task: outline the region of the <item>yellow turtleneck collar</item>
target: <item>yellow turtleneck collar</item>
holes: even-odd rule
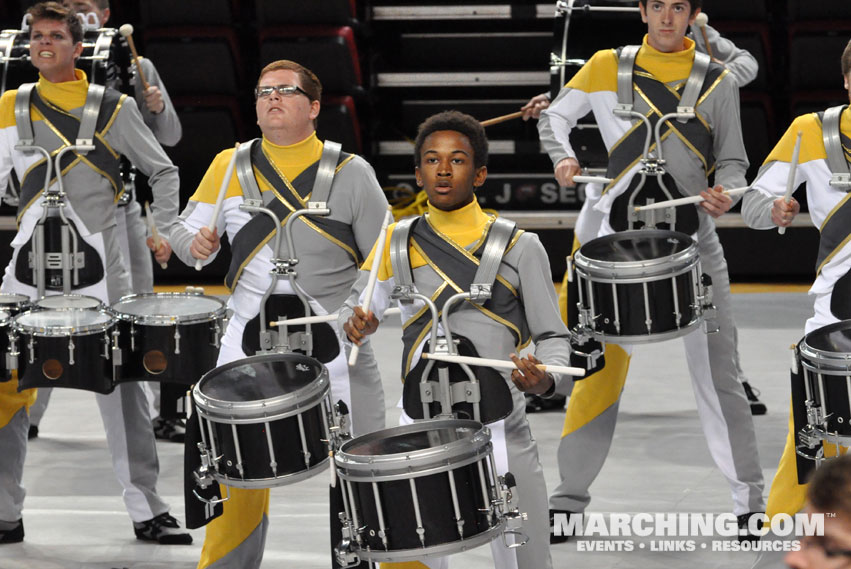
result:
[[[317,137],[315,131],[309,136],[301,141],[291,145],[283,146],[272,143],[264,136],[262,140],[262,146],[273,162],[289,180],[293,180],[306,169],[321,158],[323,144]]]
[[[477,200],[475,199],[469,204],[454,211],[444,211],[434,207],[429,203],[426,218],[432,227],[461,246],[466,247],[480,239],[491,218],[483,212]]]
[[[39,79],[37,85],[39,96],[66,111],[84,106],[88,89],[88,85],[87,77],[84,71],[75,68],[75,80],[56,83],[51,82],[46,79],[39,73]]]
[[[636,65],[648,71],[661,81],[665,83],[685,79],[689,76],[695,55],[695,42],[689,38],[684,38],[684,49],[680,51],[669,53],[659,51],[648,44],[648,35],[645,35],[636,58]]]

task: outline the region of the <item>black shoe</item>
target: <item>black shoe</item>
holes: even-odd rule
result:
[[[133,523],[135,534],[137,539],[147,541],[154,541],[164,545],[188,545],[192,543],[192,537],[188,532],[182,531],[178,521],[167,512],[150,520],[139,523],[135,522]]]
[[[564,510],[559,510],[549,509],[550,533],[550,544],[557,544],[567,542],[574,534],[569,527],[567,532],[563,533],[572,516],[579,516],[578,525],[581,529],[582,519],[583,514]],[[560,519],[558,524],[559,532],[557,536],[555,531],[556,527],[555,519],[557,515]]]
[[[746,381],[742,381],[742,385],[744,389],[749,402],[752,415],[764,415],[767,411],[766,405],[758,399],[760,392],[754,388]]]
[[[29,426],[28,435],[28,440],[36,439],[39,435],[39,427],[36,425],[31,425]]]
[[[23,541],[24,537],[24,529],[22,519],[20,519],[17,526],[15,528],[8,530],[0,530],[0,544],[4,544],[19,543]]]
[[[750,533],[748,526],[749,519],[753,516],[764,514],[761,512],[751,512],[737,516],[737,524],[740,531],[739,535],[737,537],[737,541],[742,542],[748,541],[751,542],[758,542],[761,537],[761,532],[757,534]],[[757,529],[761,530],[763,526],[763,522],[761,518],[757,524]],[[742,535],[740,530],[745,530],[749,533]]]
[[[564,411],[566,396],[562,396],[558,395],[551,398],[546,399],[536,395],[526,394],[526,413],[546,412],[551,411]]]
[[[156,417],[153,421],[154,434],[156,439],[179,443],[183,443],[185,438],[185,423],[181,420],[164,419],[160,417]]]

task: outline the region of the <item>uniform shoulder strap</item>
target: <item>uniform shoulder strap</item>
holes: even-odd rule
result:
[[[508,219],[497,217],[494,221],[488,235],[484,250],[481,257],[479,265],[470,287],[470,300],[480,304],[491,298],[492,285],[496,278],[497,273],[507,246],[513,234],[516,224]]]
[[[93,146],[94,136],[96,130],[98,118],[105,91],[103,86],[95,84],[90,84],[88,88],[86,99],[81,118],[81,121],[76,140],[76,146]]]
[[[311,202],[317,204],[316,207],[325,208],[329,197],[332,184],[341,151],[341,147],[340,143],[326,140],[323,145],[323,149],[313,187],[311,193]]]
[[[30,113],[30,104],[32,92],[37,83],[29,83],[20,85],[17,91],[15,100],[14,111],[18,134],[18,146],[27,147],[34,145],[34,133]]]
[[[696,52],[691,71],[680,99],[680,103],[677,107],[677,113],[694,113],[696,105],[702,89],[711,61],[710,57],[704,53]],[[684,117],[676,119],[683,123],[690,119]]]
[[[409,238],[412,227],[417,218],[408,218],[397,222],[391,235],[390,252],[390,259],[394,277],[396,283],[393,292],[393,296],[409,303],[412,299],[410,295],[415,291],[409,252]]]
[[[242,143],[236,148],[236,158],[235,167],[238,180],[244,196],[246,199],[261,200],[261,192],[254,174],[251,156],[252,148],[255,143],[259,143],[259,139],[255,139]]]
[[[831,172],[830,186],[847,190],[851,190],[851,170],[845,157],[845,153],[842,147],[840,126],[841,114],[848,105],[840,105],[828,109],[824,112],[822,134],[827,157],[828,166]]]
[[[617,75],[617,87],[618,103],[614,110],[615,114],[621,114],[633,111],[634,98],[633,75],[635,59],[641,46],[637,45],[630,45],[622,48],[619,53]]]

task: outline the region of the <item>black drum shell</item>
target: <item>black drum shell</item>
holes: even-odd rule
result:
[[[11,372],[8,368],[6,356],[9,350],[9,344],[10,322],[8,315],[3,318],[0,318],[0,382],[11,380]],[[9,314],[7,312],[0,310],[0,315],[5,315]]]
[[[421,516],[425,530],[425,548],[460,541],[448,476],[454,475],[461,517],[464,521],[464,538],[467,539],[491,529],[486,510],[490,508],[490,504],[485,504],[479,471],[479,464],[484,470],[487,481],[488,464],[482,460],[445,472],[413,478],[416,488]],[[410,479],[376,482],[382,507],[382,513],[388,541],[387,551],[398,551],[415,549],[423,547],[418,534]],[[369,550],[384,551],[385,547],[379,534],[380,526],[372,482],[345,481],[351,486],[359,527],[365,528],[361,536]]]
[[[204,433],[208,438],[212,429],[217,455],[222,457],[215,470],[220,476],[229,478],[237,487],[240,482],[262,483],[265,479],[270,482],[269,487],[287,483],[282,477],[307,471],[301,448],[301,437],[297,420],[300,415],[304,426],[307,449],[310,453],[309,466],[313,469],[328,459],[327,433],[324,427],[322,405],[316,405],[297,415],[268,422],[276,463],[276,471],[271,468],[272,457],[267,442],[267,423],[229,424],[202,419]],[[235,427],[244,469],[241,474],[237,467],[237,458],[233,431]]]
[[[119,343],[122,354],[121,374],[117,382],[142,381],[156,381],[182,384],[188,386],[197,382],[202,375],[214,368],[218,357],[219,347],[213,345],[215,320],[210,321],[170,325],[140,324],[123,319],[118,319]],[[154,373],[146,368],[144,361],[145,355],[153,351],[161,352],[165,357],[166,367],[161,373]],[[176,353],[175,326],[180,337],[179,341],[180,353]]]
[[[114,390],[112,361],[104,357],[104,342],[110,338],[111,325],[107,330],[71,336],[43,336],[21,331],[17,332],[18,362],[19,391],[31,388],[71,388],[107,394]],[[50,379],[43,374],[43,365],[51,359],[57,360],[62,365],[62,373],[55,379]],[[68,343],[71,338],[74,343],[74,365],[70,364]],[[33,363],[29,363],[30,357],[29,339],[33,341],[35,356]]]

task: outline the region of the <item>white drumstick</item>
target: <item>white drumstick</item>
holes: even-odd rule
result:
[[[706,50],[707,54],[710,58],[714,57],[712,50],[711,45],[708,39],[706,28],[709,20],[708,15],[704,12],[700,12],[695,19],[695,23],[699,28],[701,32]]]
[[[219,191],[212,215],[207,227],[211,232],[215,231],[217,220],[221,210],[228,186],[234,170],[237,153],[236,151],[240,144],[237,143],[229,163]],[[197,259],[195,265],[196,271],[200,271],[202,267],[203,259]]]
[[[802,132],[798,131],[789,171],[787,178],[787,185],[784,197],[785,204],[790,202],[795,189],[795,179],[799,156],[802,137]],[[785,234],[786,227],[779,227],[778,232],[780,235]]]
[[[161,242],[158,231],[152,214],[150,208],[149,203],[146,201],[144,205],[146,215],[151,232],[154,244],[155,250],[159,250]],[[160,263],[161,269],[167,269],[167,263]]]
[[[599,183],[607,185],[612,182],[612,179],[604,177],[598,176],[593,176],[577,175],[572,178],[575,183]]]
[[[500,360],[467,356],[444,354],[435,354],[423,352],[421,357],[428,359],[479,366],[513,370],[518,369],[514,362],[507,360]],[[538,364],[535,366],[544,371],[569,375],[574,376],[584,376],[586,372],[583,368]]]
[[[268,327],[283,326],[290,326],[310,324],[331,322],[336,321],[338,317],[338,313],[332,313],[332,314],[308,316],[269,322]],[[384,316],[399,314],[401,309],[397,308],[389,308],[384,312]]]
[[[365,298],[362,308],[365,314],[368,314],[372,298],[378,275],[378,271],[383,254],[388,226],[393,220],[393,216],[389,207],[386,213],[376,242],[375,253],[365,289]],[[350,354],[348,365],[353,366],[356,364],[359,352],[359,345],[353,345]]]
[[[133,26],[128,23],[124,23],[119,29],[120,34],[125,37],[132,54],[132,58],[142,84],[144,90],[147,90],[150,86],[145,77],[142,69],[139,63],[139,58],[132,35],[134,30]]]
[[[699,196],[692,196],[659,202],[642,206],[637,206],[633,209],[637,212],[642,211],[660,209],[688,204],[696,204],[705,201],[704,198],[698,195]],[[736,196],[744,193],[750,189],[750,186],[746,187],[735,188],[723,191],[723,193],[729,196]]]

